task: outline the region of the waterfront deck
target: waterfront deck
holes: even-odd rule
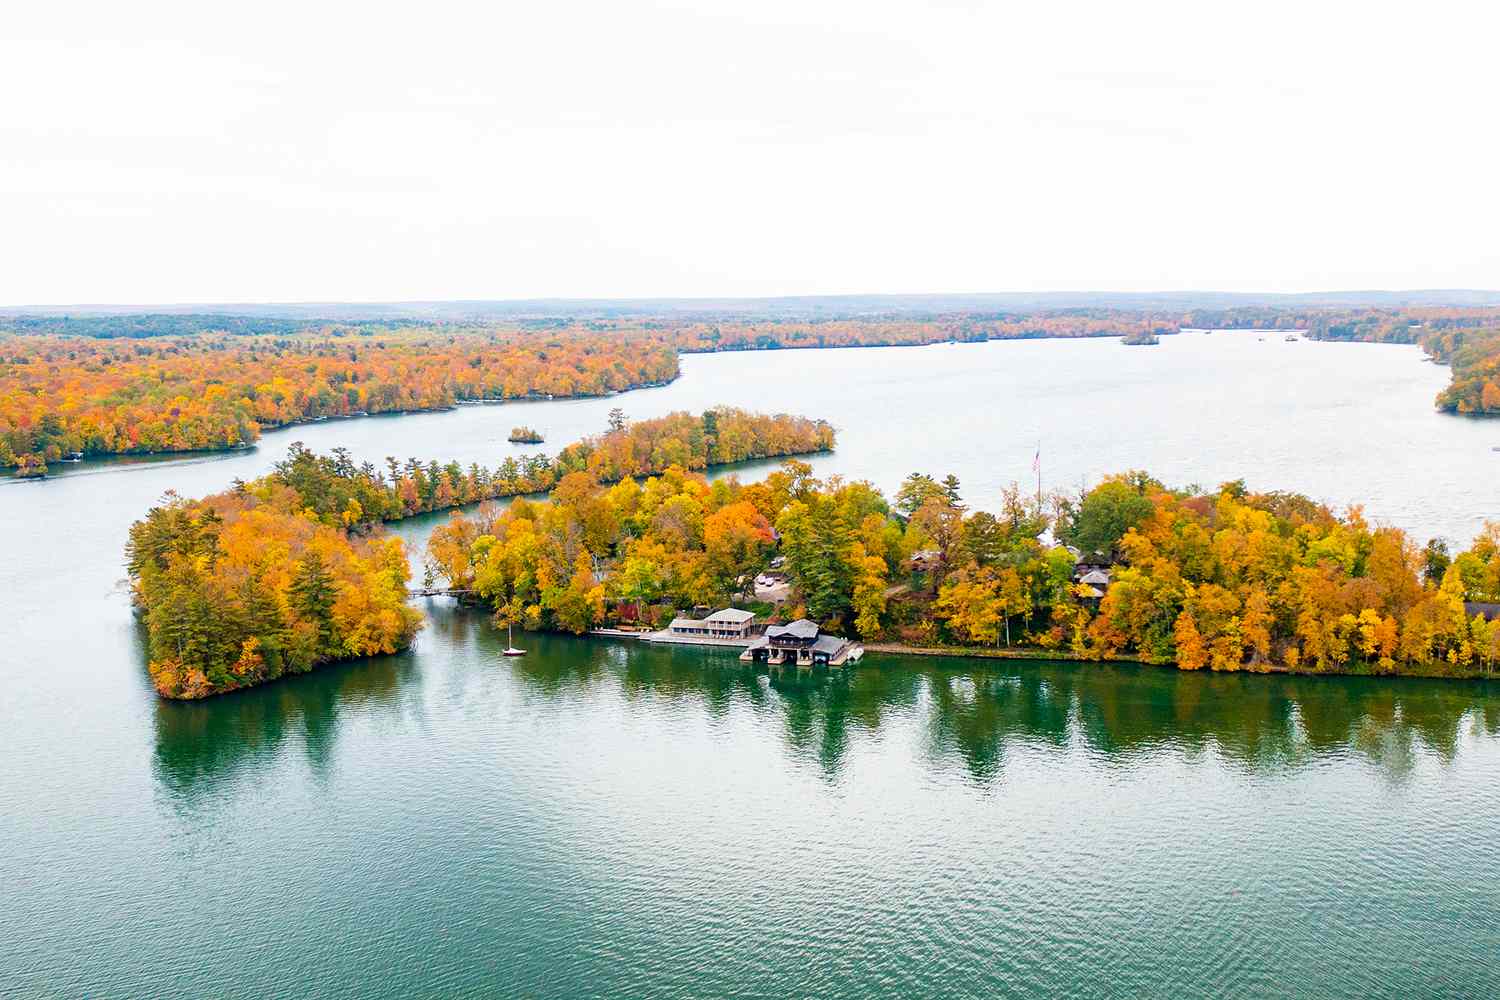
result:
[[[723,647],[743,649],[751,644],[756,637],[752,636],[737,638],[722,638],[694,635],[685,635],[674,633],[668,628],[657,632],[647,633],[645,638],[654,643],[659,643]]]

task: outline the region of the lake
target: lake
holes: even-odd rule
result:
[[[388,454],[492,463],[520,449],[503,440],[513,424],[538,426],[552,449],[602,426],[612,405],[637,418],[722,403],[826,417],[840,429],[839,449],[813,465],[892,489],[909,470],[958,474],[970,504],[989,507],[1002,484],[1028,478],[1039,439],[1048,490],[1135,466],[1182,484],[1245,476],[1253,487],[1295,489],[1413,530],[1465,541],[1494,510],[1500,425],[1433,413],[1446,373],[1408,346],[1323,344],[1219,333],[1166,338],[1159,348],[1126,348],[1113,341],[1052,341],[685,357],[678,382],[609,399],[463,407],[453,412],[320,423],[267,434],[258,450],[222,456],[82,463],[43,483],[0,482],[5,697],[0,707],[0,996],[747,996],[1468,996],[1500,993],[1500,889],[1493,848],[1500,821],[1500,684],[1189,675],[1160,669],[868,657],[851,676],[772,679],[717,651],[526,635],[527,657],[506,661],[486,617],[435,599],[414,650],[199,703],[164,703],[152,695],[121,577],[127,525],[167,488],[195,496],[264,472],[292,439],[378,461]],[[418,542],[433,517],[399,527]]]

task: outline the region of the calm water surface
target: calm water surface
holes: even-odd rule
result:
[[[892,487],[908,469],[958,473],[976,505],[1028,470],[1039,436],[1049,485],[1138,465],[1179,483],[1246,475],[1254,485],[1298,489],[1427,534],[1467,537],[1494,508],[1500,425],[1438,416],[1429,403],[1447,377],[1408,348],[1316,344],[1219,335],[1175,337],[1153,350],[1095,341],[688,357],[679,383],[608,400],[465,408],[453,413],[326,423],[268,435],[257,452],[184,461],[86,464],[41,484],[0,483],[3,696],[0,718],[0,995],[7,996],[989,996],[1488,996],[1500,993],[1500,685],[1198,676],[1155,670],[871,658],[851,677],[771,681],[720,652],[527,635],[528,657],[508,662],[484,617],[435,600],[415,650],[189,706],[155,700],[119,578],[127,524],[168,487],[196,496],[264,471],[291,439],[376,460],[390,454],[496,462],[513,423],[541,426],[554,446],[599,427],[613,404],[638,417],[721,402],[826,416],[841,428],[840,449],[816,465]],[[428,521],[401,526],[418,540]]]

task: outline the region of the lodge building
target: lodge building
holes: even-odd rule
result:
[[[749,639],[755,616],[752,612],[731,608],[727,608],[714,613],[703,619],[696,619],[679,616],[673,619],[666,631],[671,638],[694,639],[743,640]]]

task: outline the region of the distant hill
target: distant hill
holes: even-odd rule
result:
[[[778,321],[917,317],[962,314],[1015,314],[1074,309],[1101,309],[1179,312],[1263,307],[1288,309],[1500,306],[1500,291],[1456,289],[1393,291],[1336,291],[1288,294],[1197,291],[1125,292],[1078,292],[799,296],[759,298],[545,299],[424,301],[373,303],[336,302],[38,306],[0,307],[0,330],[43,333],[76,333],[95,336],[159,336],[213,329],[234,333],[286,333],[321,323],[374,324],[519,322],[530,323],[656,317],[683,320],[728,319]]]
[[[240,335],[265,334],[292,334],[326,322],[336,322],[340,325],[362,327],[380,324],[377,320],[312,320],[285,316],[194,312],[174,313],[152,312],[35,314],[0,312],[0,333],[43,335],[68,335],[102,338],[141,338],[190,335],[208,332],[216,332]]]

